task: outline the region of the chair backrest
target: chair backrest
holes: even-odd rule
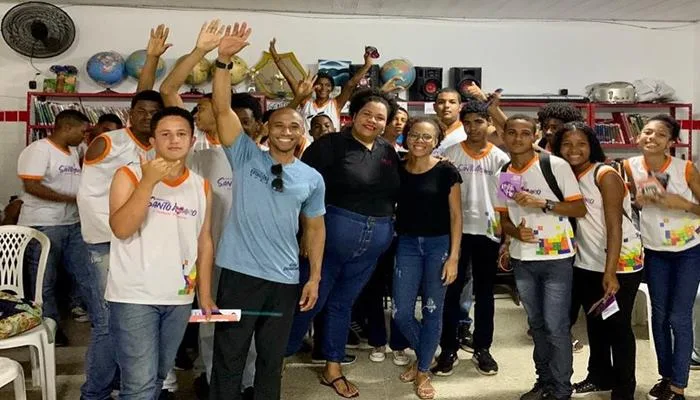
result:
[[[0,290],[11,290],[21,297],[25,297],[23,283],[23,276],[24,256],[27,245],[33,239],[37,240],[41,246],[34,300],[38,305],[42,305],[42,296],[43,280],[50,247],[50,240],[46,235],[39,231],[29,227],[12,225],[0,226]]]

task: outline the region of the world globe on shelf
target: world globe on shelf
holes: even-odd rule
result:
[[[248,75],[248,66],[246,62],[241,58],[235,55],[231,59],[233,65],[230,71],[231,77],[231,84],[236,85],[244,81]],[[216,68],[214,63],[211,63],[211,75],[212,77]]]
[[[99,85],[109,89],[122,82],[126,77],[125,59],[120,54],[113,51],[105,51],[94,55],[87,60],[86,68],[88,76]]]
[[[127,57],[125,66],[127,75],[138,80],[140,76],[146,61],[147,54],[146,50],[137,50],[132,53]],[[156,71],[156,78],[159,79],[165,74],[166,68],[165,63],[162,58],[159,58]]]
[[[387,82],[397,75],[401,78],[395,81],[397,87],[400,87],[407,90],[414,82],[416,77],[416,72],[412,63],[404,59],[395,59],[387,61],[381,68],[380,73],[383,82]]]
[[[210,79],[211,75],[211,63],[207,59],[203,58],[196,64],[190,73],[187,77],[185,81],[186,84],[192,86],[197,86],[206,83]],[[176,64],[180,63],[184,58],[186,56],[181,56],[176,62]]]

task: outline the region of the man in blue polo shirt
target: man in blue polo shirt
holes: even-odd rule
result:
[[[294,157],[294,149],[304,133],[304,123],[297,111],[287,108],[275,111],[268,122],[269,138],[269,152],[263,152],[243,131],[240,120],[230,107],[231,90],[229,69],[231,57],[247,45],[249,30],[245,24],[236,27],[221,39],[213,85],[213,99],[219,137],[227,157],[236,174],[233,205],[218,246],[215,264],[222,268],[217,300],[219,309],[244,309],[241,321],[236,323],[217,323],[215,331],[214,352],[210,394],[212,400],[241,399],[240,385],[251,338],[255,334],[257,355],[254,399],[279,399],[282,362],[299,292],[299,247],[296,237],[299,226],[300,214],[307,245],[304,246],[311,264],[310,278],[304,285],[298,304],[302,311],[311,310],[317,299],[325,234],[324,215],[325,186],[320,174]],[[206,295],[200,298],[201,307],[208,311],[215,307],[211,297]],[[252,311],[262,315],[245,314]]]

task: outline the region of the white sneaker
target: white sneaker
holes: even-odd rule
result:
[[[393,351],[393,363],[398,366],[405,366],[409,364],[410,363],[410,359],[408,355],[402,350],[397,350],[399,351]]]
[[[382,362],[386,359],[385,352],[385,346],[380,346],[382,347],[377,347],[373,348],[369,356],[369,359],[373,362]]]
[[[71,309],[71,315],[73,319],[77,322],[89,322],[89,317],[86,311],[81,307],[77,306]]]

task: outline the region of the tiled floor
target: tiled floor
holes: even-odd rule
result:
[[[530,389],[534,379],[534,370],[531,358],[532,344],[526,333],[525,312],[508,299],[497,299],[496,326],[495,342],[492,351],[494,357],[499,363],[499,375],[488,377],[478,374],[472,364],[467,353],[460,352],[461,361],[453,376],[445,378],[435,377],[434,383],[440,399],[468,399],[509,400],[518,399],[520,394]],[[389,353],[384,363],[369,362],[367,351],[355,351],[359,356],[357,363],[345,369],[348,378],[358,384],[363,399],[373,400],[416,399],[410,384],[403,384],[397,379],[403,367],[393,366]],[[66,331],[74,346],[57,349],[57,387],[59,399],[78,399],[80,386],[83,380],[83,362],[86,340],[89,328],[87,324],[66,322]],[[329,389],[318,384],[317,373],[321,370],[304,363],[304,359],[290,359],[283,381],[283,399],[316,400],[335,400],[340,399]],[[637,329],[637,373],[638,389],[636,399],[646,399],[646,393],[657,380],[655,359],[651,353],[645,327],[640,325]],[[191,388],[192,372],[181,372],[179,376],[180,390],[177,395],[178,399],[196,399]],[[585,377],[587,357],[587,346],[583,352],[574,356],[574,382]],[[700,400],[700,371],[691,371],[689,387],[685,398]],[[28,351],[2,351],[0,355],[7,356],[23,361],[28,379]],[[575,333],[585,342],[585,328],[581,322],[575,327]],[[30,389],[28,398],[32,400],[41,398],[39,389]],[[0,392],[0,399],[13,399],[12,393],[6,388]],[[607,397],[592,397],[591,400],[601,400]]]

